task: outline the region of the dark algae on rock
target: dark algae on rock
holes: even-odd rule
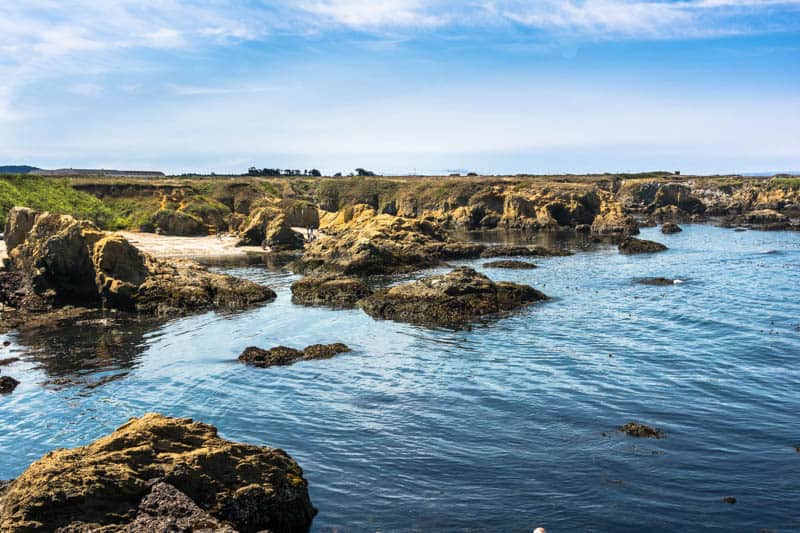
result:
[[[470,268],[460,267],[449,273],[425,278],[378,291],[371,296],[361,301],[361,307],[368,314],[374,318],[386,319],[423,325],[459,328],[478,318],[510,311],[532,303],[548,299],[546,295],[530,286],[507,282],[496,282]]]
[[[497,261],[491,261],[483,264],[482,266],[485,268],[512,269],[521,270],[532,269],[536,269],[537,265],[529,262],[516,260],[501,260]]]
[[[371,288],[361,278],[346,276],[341,276],[333,274],[322,274],[305,277],[293,283],[291,287],[293,302],[304,305],[322,305],[341,308],[352,307],[360,300],[372,293]]]
[[[8,394],[14,391],[17,386],[19,385],[19,381],[9,376],[0,376],[0,394]]]
[[[632,237],[628,237],[618,244],[619,252],[623,254],[631,254],[654,253],[664,251],[668,249],[666,245],[652,241]]]
[[[649,438],[653,438],[660,439],[665,437],[665,435],[661,430],[644,424],[633,422],[629,422],[619,428],[620,431],[632,437]]]
[[[12,533],[64,531],[150,531],[136,526],[146,524],[154,527],[170,514],[172,528],[182,521],[187,527],[163,531],[194,531],[187,526],[206,524],[212,527],[223,524],[229,527],[228,531],[290,533],[307,531],[316,512],[311,503],[302,470],[294,460],[282,450],[231,442],[219,437],[215,427],[184,418],[172,418],[152,413],[131,420],[109,435],[82,447],[56,450],[43,456],[9,485],[0,502],[0,531]]]
[[[306,347],[303,351],[292,348],[283,346],[279,346],[268,349],[263,349],[255,347],[247,347],[239,357],[239,361],[251,366],[265,368],[273,366],[282,366],[289,365],[302,360],[327,359],[339,354],[351,351],[349,347],[341,343],[326,344],[316,344]]]

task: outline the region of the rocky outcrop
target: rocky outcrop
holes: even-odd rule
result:
[[[432,326],[461,327],[478,318],[509,311],[547,298],[543,293],[529,286],[506,282],[496,282],[470,268],[462,267],[445,274],[425,278],[378,291],[361,301],[361,308],[372,317]]]
[[[626,207],[642,209],[646,213],[651,213],[660,208],[667,206],[673,206],[684,212],[691,214],[702,214],[706,209],[702,200],[695,195],[691,187],[687,184],[670,182],[644,181],[637,180],[623,184],[617,196]]]
[[[9,253],[20,244],[24,242],[28,234],[34,225],[37,214],[34,210],[26,207],[13,207],[10,211],[7,218],[4,231],[4,237],[7,253]]]
[[[773,230],[784,230],[790,228],[790,219],[784,214],[772,209],[763,209],[761,210],[751,211],[746,213],[737,219],[738,222],[746,224],[756,229]]]
[[[320,221],[318,210],[312,205],[306,202],[286,200],[287,201],[275,201],[254,208],[244,221],[240,223],[238,246],[259,246],[266,242],[269,246],[287,249],[302,249],[304,244],[303,236],[292,230],[292,227],[316,228],[320,226]]]
[[[140,313],[161,314],[217,307],[238,307],[274,299],[275,293],[270,289],[251,282],[212,272],[190,261],[163,261],[141,252],[121,235],[102,232],[89,222],[76,220],[72,216],[43,213],[37,216],[24,241],[10,251],[10,272],[3,274],[0,295],[3,304],[23,311],[44,312],[66,305],[86,307],[105,307]]]
[[[664,234],[673,234],[678,233],[683,231],[680,226],[672,222],[665,222],[661,227],[661,232]]]
[[[293,230],[288,217],[281,213],[270,220],[266,228],[264,242],[273,250],[302,250],[305,244],[305,239],[301,234]]]
[[[661,430],[647,425],[634,422],[630,422],[618,428],[620,429],[618,430],[630,436],[645,438],[653,438],[660,439],[665,437],[665,435]]]
[[[321,305],[345,308],[354,306],[358,301],[372,293],[370,288],[361,278],[332,275],[316,275],[303,278],[293,283],[291,287],[293,302],[304,305]]]
[[[665,245],[652,241],[630,237],[628,237],[621,242],[618,246],[619,252],[623,254],[635,254],[660,252],[668,249]]]
[[[315,241],[308,246],[302,258],[294,264],[295,272],[305,273],[324,271],[363,275],[408,271],[434,266],[442,260],[460,258],[477,257],[483,249],[484,245],[450,241],[438,225],[427,220],[407,219],[387,214],[378,214],[366,205],[350,209],[345,209],[335,215],[322,215],[322,228],[329,236]]]
[[[485,268],[512,269],[522,270],[525,269],[534,269],[538,266],[529,262],[514,260],[501,260],[499,261],[493,261],[485,263],[482,266]]]
[[[0,530],[11,533],[39,531],[98,531],[143,531],[127,525],[163,523],[164,514],[171,515],[173,526],[184,519],[189,524],[209,514],[208,528],[223,524],[244,532],[266,530],[289,533],[308,529],[316,511],[311,504],[302,470],[293,459],[282,450],[230,442],[219,437],[216,428],[187,419],[171,418],[156,414],[148,414],[131,420],[109,435],[82,447],[52,451],[35,462],[9,486],[0,502]]]
[[[19,381],[9,376],[0,376],[0,394],[8,394],[14,391],[17,386],[19,385]]]
[[[496,245],[485,248],[479,255],[483,258],[506,257],[549,257],[568,256],[573,254],[570,251],[557,248],[548,248],[540,246],[510,245]]]
[[[600,236],[624,236],[635,235],[639,233],[639,229],[638,224],[634,218],[624,213],[622,205],[614,201],[606,200],[601,205],[600,212],[594,219],[591,225],[591,233]]]
[[[201,218],[186,212],[172,209],[160,209],[152,215],[150,221],[154,229],[158,232],[166,235],[183,236],[199,236],[208,234],[208,227]]]
[[[289,365],[302,360],[323,359],[328,359],[341,353],[351,352],[350,348],[341,343],[336,343],[327,345],[317,344],[306,347],[303,351],[283,346],[274,347],[267,350],[255,347],[247,347],[239,357],[239,361],[251,366],[263,368]]]

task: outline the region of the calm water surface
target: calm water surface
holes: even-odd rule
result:
[[[111,431],[127,419],[152,410],[216,424],[225,438],[285,448],[304,467],[318,513],[314,531],[528,531],[540,524],[552,531],[667,530],[674,528],[747,531],[800,529],[800,386],[800,233],[737,232],[708,226],[687,226],[682,234],[668,236],[646,229],[642,236],[667,243],[671,250],[652,256],[623,256],[604,244],[570,257],[537,259],[540,268],[528,272],[481,269],[482,260],[466,262],[496,279],[530,283],[555,299],[467,331],[433,330],[371,319],[359,310],[336,311],[292,305],[288,288],[297,276],[251,267],[229,271],[272,286],[280,295],[275,303],[236,314],[208,313],[163,323],[99,324],[92,321],[51,334],[4,336],[13,343],[0,356],[23,359],[0,370],[23,382],[12,395],[0,397],[0,479],[18,476],[28,464],[53,448],[80,445]],[[283,368],[256,369],[237,364],[236,357],[247,345],[301,347],[318,342],[346,342],[354,351],[331,360],[306,362]],[[631,419],[654,425],[668,433],[663,440],[633,439],[614,430]],[[679,277],[686,283],[667,287],[636,286],[634,279],[647,276]],[[737,497],[735,506],[721,503],[723,496]]]

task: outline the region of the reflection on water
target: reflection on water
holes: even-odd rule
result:
[[[137,360],[145,350],[144,336],[165,321],[160,320],[117,315],[108,315],[98,311],[83,317],[72,323],[33,329],[24,329],[16,335],[16,341],[27,348],[23,359],[48,376],[43,385],[60,386],[81,385],[95,387],[124,376],[137,365]]]
[[[311,499],[320,510],[314,531],[530,531],[539,524],[553,531],[789,530],[798,526],[800,463],[797,415],[800,410],[800,304],[796,294],[800,270],[800,233],[736,231],[686,224],[683,233],[667,236],[646,228],[642,237],[663,242],[671,249],[656,255],[623,256],[612,246],[579,239],[567,243],[575,256],[536,258],[537,270],[485,270],[491,278],[531,284],[554,299],[466,331],[434,330],[368,318],[362,311],[303,307],[292,304],[289,286],[298,276],[253,265],[224,270],[271,286],[279,294],[275,302],[238,313],[205,313],[154,324],[88,321],[63,330],[0,336],[13,342],[0,350],[0,358],[20,357],[1,371],[22,381],[15,393],[0,398],[0,479],[17,476],[30,462],[56,447],[81,445],[112,430],[128,418],[151,410],[215,423],[226,438],[284,448],[301,463],[310,482]],[[247,346],[304,345],[346,342],[354,351],[329,360],[303,362],[287,367],[258,370],[238,364],[235,357]],[[614,429],[631,420],[661,428],[668,436],[660,441],[627,438]],[[688,280],[682,285],[645,286],[635,280],[659,276]],[[491,235],[493,242],[520,243],[519,238]],[[528,243],[552,247],[551,234]],[[481,269],[485,260],[454,262]],[[723,496],[737,497],[737,505],[722,504]]]

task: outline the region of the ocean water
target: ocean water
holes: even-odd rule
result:
[[[437,330],[372,319],[359,311],[293,306],[288,289],[295,275],[256,267],[230,268],[230,272],[270,285],[279,293],[276,302],[239,313],[207,313],[168,321],[113,325],[93,322],[35,335],[6,334],[0,358],[16,356],[22,360],[0,369],[23,382],[13,394],[0,397],[0,478],[13,478],[49,449],[81,445],[109,432],[129,418],[152,410],[216,424],[225,438],[285,448],[303,467],[318,514],[312,529],[319,532],[460,531],[529,532],[538,525],[557,531],[800,530],[800,391],[800,233],[737,231],[691,224],[681,234],[665,236],[649,228],[642,236],[666,243],[671,249],[656,255],[624,256],[608,245],[589,246],[572,257],[537,258],[538,270],[508,271],[482,268],[486,260],[464,261],[495,279],[529,283],[554,299],[464,331]],[[238,364],[235,357],[247,346],[304,345],[343,341],[354,350],[331,360],[302,362],[288,367],[257,369]],[[630,420],[662,428],[665,439],[635,439],[615,430]],[[649,276],[680,278],[684,283],[667,287],[637,285],[635,279]],[[721,502],[728,495],[738,499],[734,505]]]

